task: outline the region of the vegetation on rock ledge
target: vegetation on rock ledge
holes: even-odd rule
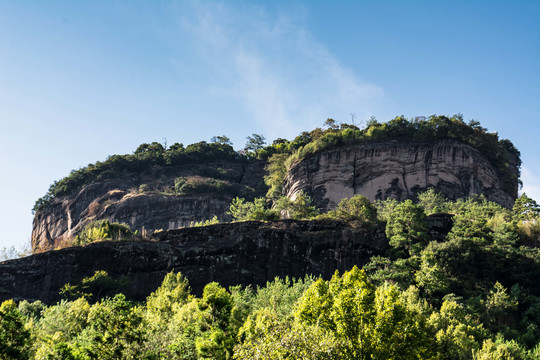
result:
[[[166,149],[159,143],[143,144],[139,146],[133,154],[119,155],[112,155],[102,162],[99,161],[95,163],[71,172],[67,177],[53,183],[50,187],[46,195],[36,201],[33,212],[46,208],[54,198],[72,194],[83,186],[89,184],[110,179],[121,179],[132,173],[139,174],[150,173],[158,168],[217,161],[245,161],[244,157],[235,152],[230,144],[217,142],[210,143],[203,141],[185,147],[181,144],[175,143]]]
[[[363,130],[352,124],[337,124],[331,119],[327,120],[325,129],[317,128],[309,132],[303,132],[293,140],[277,139],[269,146],[263,147],[265,138],[257,133],[250,136],[244,152],[236,152],[226,135],[215,137],[211,143],[203,141],[185,147],[181,144],[176,143],[167,148],[156,142],[140,145],[133,154],[111,156],[106,160],[73,171],[66,177],[53,183],[45,196],[37,200],[33,208],[33,212],[46,208],[55,198],[72,194],[85,185],[105,180],[125,178],[129,174],[140,174],[151,173],[163,168],[222,160],[247,162],[257,158],[266,160],[268,173],[264,178],[269,189],[267,195],[269,199],[275,200],[281,196],[283,181],[287,170],[292,164],[317,152],[337,146],[375,141],[404,140],[411,142],[432,142],[437,140],[450,139],[472,146],[481,152],[491,164],[501,178],[505,192],[516,197],[519,181],[520,153],[509,140],[499,139],[498,134],[489,132],[476,121],[464,122],[461,114],[450,117],[433,115],[427,118],[417,118],[408,120],[402,116],[397,117],[386,123],[380,123],[372,118]],[[220,173],[208,168],[207,181],[212,191],[226,192],[231,191],[231,197],[240,196],[249,197],[255,194],[228,182],[227,173]]]
[[[356,267],[341,275],[336,273],[331,279],[306,278],[302,280],[278,279],[261,288],[222,287],[216,283],[207,284],[200,298],[190,293],[187,279],[180,274],[171,273],[166,276],[161,286],[142,303],[131,303],[119,292],[125,284],[101,271],[75,284],[67,284],[63,290],[64,300],[53,306],[46,306],[39,302],[4,302],[0,308],[0,340],[9,346],[0,347],[2,358],[61,359],[345,359],[537,359],[540,355],[540,253],[540,206],[524,194],[517,200],[513,209],[506,209],[481,197],[448,201],[431,189],[419,196],[419,202],[387,200],[371,203],[361,195],[343,201],[336,210],[319,216],[348,222],[352,226],[384,222],[390,243],[387,254],[374,257],[361,270]],[[444,240],[432,238],[425,225],[426,213],[449,212],[454,218],[452,229]],[[247,217],[260,210],[255,206],[244,213]]]

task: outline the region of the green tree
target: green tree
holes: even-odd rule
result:
[[[169,272],[165,277],[160,287],[148,296],[146,303],[146,309],[143,314],[144,322],[144,327],[146,330],[146,340],[141,346],[140,353],[145,353],[149,359],[196,359],[195,336],[186,336],[194,326],[178,314],[186,314],[186,306],[195,300],[191,294],[187,279],[180,273]],[[195,311],[199,313],[198,306]],[[199,327],[197,324],[197,332]]]
[[[319,218],[331,218],[346,221],[357,221],[363,223],[377,223],[377,210],[373,204],[363,195],[356,195],[349,199],[345,198],[341,200],[336,209],[332,210],[325,214],[320,215]]]
[[[253,202],[249,202],[242,198],[237,197],[232,200],[229,210],[229,213],[234,221],[260,220],[265,221],[279,220],[279,215],[278,211],[267,207],[265,197],[255,198]]]
[[[394,260],[388,257],[379,256],[375,256],[370,259],[370,262],[363,267],[372,282],[377,285],[381,285],[388,281],[397,285],[402,289],[407,289],[410,285],[414,285],[417,283],[414,275],[418,269],[420,260],[418,256],[412,256],[408,258],[398,258]]]
[[[93,221],[86,225],[76,237],[74,241],[74,244],[81,246],[94,242],[108,240],[112,241],[133,240],[136,238],[136,234],[132,232],[128,225],[111,222],[108,220],[103,220],[101,221]]]
[[[30,339],[30,332],[25,328],[23,318],[13,300],[9,300],[3,302],[0,306],[0,358],[8,360],[29,359]]]
[[[497,336],[494,342],[492,339],[488,339],[483,343],[482,348],[473,352],[473,360],[480,360],[505,359],[512,360],[533,360],[538,359],[537,355],[539,354],[538,350],[529,351],[521,345],[514,341],[509,341],[500,336]]]
[[[384,200],[376,200],[373,204],[377,209],[377,215],[379,220],[386,222],[388,222],[392,214],[396,207],[399,203],[396,199],[388,199]]]
[[[167,359],[198,360],[199,356],[197,348],[197,339],[202,338],[204,334],[212,329],[213,319],[209,307],[201,303],[201,299],[193,299],[189,302],[181,306],[175,307],[174,314],[167,328],[153,336],[156,351],[154,352],[160,355],[159,359]]]
[[[421,206],[413,204],[411,200],[405,200],[397,205],[388,220],[386,227],[386,234],[390,241],[390,245],[399,251],[405,249],[410,255],[419,254],[420,250],[427,244],[428,236],[427,232],[428,228],[425,220],[426,216]]]
[[[291,279],[287,277],[283,279],[277,277],[272,281],[267,282],[265,287],[258,287],[251,304],[253,311],[256,311],[260,309],[268,309],[278,316],[278,318],[284,319],[290,316],[296,303],[306,289],[313,283],[314,279],[312,276],[307,276],[303,279]]]
[[[18,308],[21,314],[26,320],[39,321],[42,317],[43,313],[47,307],[39,300],[31,302],[24,300],[19,303]]]
[[[255,199],[254,203],[248,202],[244,198],[235,197],[230,204],[229,213],[231,216],[233,221],[243,221],[248,220],[250,215],[256,202],[260,204],[261,200]],[[259,198],[263,200],[264,202],[264,198]]]
[[[150,144],[144,143],[139,146],[135,151],[135,154],[139,155],[142,154],[151,154],[156,155],[165,153],[165,149],[163,145],[157,142],[153,142]]]
[[[515,328],[513,326],[517,319],[518,302],[507,290],[503,285],[498,282],[497,281],[490,291],[485,302],[485,313],[483,317],[484,323],[494,330],[502,333],[509,328]]]
[[[208,309],[211,316],[211,327],[195,340],[198,355],[202,359],[228,359],[232,358],[233,352],[233,348],[236,342],[235,338],[238,329],[230,326],[231,315],[234,305],[233,298],[231,294],[217,283],[211,282],[204,287],[202,300],[199,306],[202,310]]]
[[[106,271],[100,270],[94,273],[91,277],[85,277],[79,282],[73,285],[69,283],[65,284],[60,291],[60,295],[64,298],[70,300],[74,300],[81,297],[90,302],[95,302],[103,298],[113,296],[126,290],[129,284],[129,280],[123,277],[119,279],[113,279]]]
[[[443,296],[449,292],[451,277],[444,269],[438,257],[438,246],[436,242],[432,242],[421,252],[420,261],[421,261],[419,270],[415,274],[417,284],[423,289],[425,293],[432,299],[437,296]]]
[[[264,308],[257,311],[252,318],[248,319],[240,331],[241,337],[245,340],[235,347],[234,358],[244,360],[302,360],[306,359],[329,360],[343,359],[339,344],[331,334],[316,326],[290,323],[281,319],[269,309]]]
[[[293,219],[311,219],[317,216],[319,212],[316,207],[312,203],[312,199],[307,194],[302,191],[300,191],[292,201],[285,196],[280,197],[275,203],[275,208],[281,213],[283,217]]]
[[[180,152],[184,151],[184,147],[183,144],[179,143],[175,143],[168,147],[167,151],[170,152]]]
[[[407,301],[396,287],[387,283],[379,287],[372,286],[364,272],[355,267],[351,271],[344,273],[342,277],[337,274],[328,282],[319,279],[305,292],[299,303],[296,314],[297,321],[309,325],[315,325],[333,334],[342,346],[342,358],[353,359],[387,359],[396,358],[405,359],[428,358],[432,353],[430,342],[431,333],[426,324],[426,317],[423,311],[419,311],[417,306],[411,307],[412,302]]]
[[[267,197],[275,201],[282,196],[284,178],[285,178],[287,171],[285,164],[285,160],[291,155],[287,153],[276,153],[271,156],[267,161],[266,169],[267,173],[264,177],[265,184],[270,187],[267,193]]]
[[[330,130],[338,130],[339,128],[339,126],[334,119],[329,118],[324,122],[324,126],[328,128]]]
[[[469,314],[464,306],[452,295],[447,295],[439,311],[434,311],[429,318],[429,325],[433,327],[436,332],[435,338],[435,342],[438,354],[441,359],[467,360],[471,358],[471,351],[479,349],[483,340],[488,336],[488,332],[484,328],[473,316]]]
[[[527,243],[536,246],[540,243],[540,207],[535,200],[526,196],[526,194],[522,194],[515,202],[512,212],[514,221],[517,227],[517,231],[524,243]]]
[[[466,199],[460,199],[452,204],[451,211],[455,214],[453,220],[453,226],[451,231],[448,235],[448,239],[463,239],[467,241],[471,241],[477,244],[488,244],[493,242],[493,229],[497,223],[492,221],[490,225],[490,219],[506,211],[501,206],[495,203],[488,201],[482,194],[481,196],[472,196]]]
[[[533,199],[529,197],[524,193],[520,197],[516,199],[512,210],[514,215],[514,218],[519,221],[536,221],[540,219],[540,205]]]
[[[248,140],[245,146],[245,150],[248,152],[252,152],[255,153],[259,150],[262,149],[265,143],[265,137],[262,135],[253,133],[252,136],[249,136],[245,138]]]
[[[55,348],[56,345],[62,343],[72,346],[76,343],[76,339],[89,324],[88,319],[88,315],[90,311],[90,305],[84,298],[80,298],[74,301],[67,301],[63,300],[57,304],[49,307],[43,311],[43,315],[36,327],[36,335],[37,341],[36,346],[36,359],[47,359],[52,354],[56,353],[60,350]]]
[[[170,272],[166,275],[159,288],[149,295],[146,302],[146,314],[145,316],[151,326],[164,325],[168,323],[172,317],[175,311],[175,308],[182,306],[187,303],[193,298],[190,292],[188,281],[181,273]]]
[[[122,294],[118,294],[111,298],[105,299],[103,302],[94,304],[91,308],[88,315],[88,321],[90,325],[81,335],[81,344],[87,356],[91,358],[102,359],[130,359],[139,357],[130,350],[135,345],[139,345],[144,340],[144,331],[140,326],[143,319],[139,310]]]
[[[431,214],[447,212],[448,210],[446,205],[447,199],[433,188],[429,188],[429,189],[423,192],[418,195],[418,204],[423,208],[426,215],[431,215]]]
[[[224,135],[220,135],[222,136],[216,136],[212,137],[211,142],[213,143],[224,144],[232,146],[233,144],[230,140],[230,138]]]

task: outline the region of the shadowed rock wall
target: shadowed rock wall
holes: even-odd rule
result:
[[[316,222],[286,220],[272,223],[250,222],[216,225],[205,227],[180,229],[159,233],[156,242],[107,242],[95,243],[85,247],[75,247],[46,252],[15,260],[6,261],[0,264],[0,301],[10,298],[23,299],[38,299],[51,304],[59,299],[58,291],[65,283],[79,281],[84,277],[93,275],[96,270],[105,270],[113,277],[127,276],[131,283],[127,296],[141,301],[160,284],[165,274],[171,270],[180,271],[188,278],[195,293],[201,294],[203,288],[208,282],[217,281],[224,286],[240,284],[262,285],[277,276],[303,277],[306,273],[330,277],[336,269],[344,271],[355,265],[363,266],[371,256],[381,253],[387,246],[383,226],[368,231],[362,228],[356,229],[334,221]]]
[[[131,281],[126,295],[133,299],[142,300],[158,287],[166,273],[173,270],[182,272],[188,279],[195,294],[201,294],[204,286],[211,281],[216,281],[227,287],[233,285],[262,285],[278,276],[302,277],[306,274],[320,275],[328,279],[337,269],[341,272],[351,269],[355,265],[360,267],[367,263],[372,256],[383,254],[388,245],[384,230],[384,225],[355,228],[336,221],[304,221],[284,220],[275,222],[259,222],[253,221],[165,231],[156,234],[155,241],[125,242],[101,242],[82,247],[75,247],[45,252],[27,257],[0,263],[0,301],[12,298],[32,300],[38,299],[50,304],[59,300],[58,292],[64,284],[77,282],[99,270],[105,270],[114,278],[125,276]],[[432,238],[442,241],[453,223],[450,215],[443,214],[429,216],[427,220]]]

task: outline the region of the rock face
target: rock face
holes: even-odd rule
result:
[[[84,186],[75,194],[55,199],[46,209],[36,212],[33,223],[32,240],[32,248],[35,253],[69,246],[76,235],[90,222],[96,220],[105,220],[128,224],[133,231],[152,233],[153,231],[171,229],[189,225],[193,222],[208,220],[216,216],[221,221],[230,221],[227,213],[232,198],[231,194],[201,193],[194,195],[176,195],[170,191],[174,185],[174,180],[181,176],[185,177],[205,175],[211,169],[214,173],[219,171],[225,175],[228,183],[235,186],[240,190],[249,188],[255,190],[254,194],[259,195],[265,191],[263,182],[264,161],[247,163],[237,162],[206,164],[199,166],[192,165],[155,173],[150,176],[142,177],[138,174],[127,174],[121,179],[109,180]],[[140,192],[139,187],[143,184],[148,187],[148,191]],[[210,175],[207,179],[214,179]]]
[[[418,193],[434,186],[451,200],[475,194],[484,194],[487,199],[498,203],[506,207],[511,207],[517,195],[517,185],[514,193],[510,194],[504,191],[501,180],[489,162],[473,147],[451,140],[444,140],[431,143],[409,143],[396,141],[367,143],[341,147],[317,153],[293,165],[286,176],[284,187],[284,191],[289,198],[294,199],[301,190],[310,195],[319,209],[326,211],[333,209],[342,198],[349,198],[357,194],[362,194],[371,200],[386,199],[390,198],[400,200],[416,197]],[[517,166],[510,164],[513,174],[519,175]]]
[[[278,276],[301,277],[311,274],[329,279],[337,269],[341,272],[349,270],[355,265],[362,267],[373,255],[382,255],[388,245],[383,225],[367,227],[352,227],[338,221],[305,221],[283,220],[275,222],[248,222],[221,224],[204,227],[185,228],[156,233],[155,241],[123,242],[97,242],[84,247],[74,247],[41,253],[23,258],[0,263],[0,301],[13,298],[19,300],[40,300],[50,304],[59,300],[59,290],[68,282],[73,284],[99,270],[105,270],[113,278],[125,277],[130,281],[126,295],[134,300],[143,300],[158,287],[168,271],[179,271],[187,277],[194,293],[200,295],[206,284],[215,280],[225,287],[233,285],[262,285]],[[446,214],[440,214],[427,217],[429,232],[433,239],[443,240],[452,226],[452,217]]]
[[[418,193],[434,186],[451,200],[474,194],[483,194],[490,200],[510,208],[517,195],[517,188],[509,193],[503,189],[502,182],[492,165],[473,147],[451,140],[444,140],[430,143],[411,143],[396,141],[375,142],[350,145],[319,152],[294,164],[287,173],[284,184],[284,193],[293,201],[299,192],[303,191],[310,195],[319,209],[325,211],[333,209],[341,199],[361,194],[372,200],[391,198],[401,200],[416,197]],[[196,164],[181,167],[159,168],[149,174],[124,174],[121,179],[103,181],[84,186],[72,195],[55,198],[49,206],[35,214],[32,236],[32,246],[34,253],[69,246],[76,235],[92,220],[105,220],[127,224],[134,230],[145,233],[188,226],[192,223],[217,217],[221,222],[230,220],[227,212],[232,198],[238,194],[230,191],[220,192],[200,192],[193,194],[177,195],[172,191],[176,177],[202,176],[206,179],[221,179],[237,190],[253,189],[252,196],[262,196],[267,191],[263,182],[265,161],[231,162]],[[516,164],[508,164],[511,174],[520,175]],[[149,190],[140,191],[140,185],[145,185]]]
[[[0,301],[11,298],[32,300],[39,299],[47,303],[53,303],[59,299],[58,292],[64,284],[77,282],[99,270],[106,270],[114,279],[125,275],[131,283],[127,295],[133,299],[142,300],[160,284],[165,274],[173,270],[180,271],[189,279],[192,290],[197,294],[201,294],[203,288],[208,282],[217,281],[223,286],[242,284],[262,285],[278,276],[302,277],[306,274],[322,275],[328,279],[336,270],[345,271],[355,265],[362,266],[374,255],[381,254],[387,245],[383,226],[368,230],[361,228],[353,228],[336,221],[316,222],[285,220],[271,223],[251,222],[220,224],[204,227],[186,228],[157,233],[155,241],[125,242],[102,242],[83,247],[75,247],[46,252],[15,260],[0,262]]]

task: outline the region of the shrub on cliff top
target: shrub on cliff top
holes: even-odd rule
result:
[[[324,218],[336,219],[346,221],[358,221],[364,223],[374,223],[378,222],[377,217],[377,209],[364,195],[356,195],[349,199],[345,198],[341,200],[336,209],[328,212],[319,216],[318,219],[326,219]]]
[[[213,178],[198,176],[190,176],[188,177],[180,177],[175,179],[174,188],[175,193],[179,195],[188,195],[211,194],[219,195],[240,196],[250,197],[253,196],[253,189],[249,187],[223,180]]]
[[[266,203],[266,199],[262,197],[254,199],[253,202],[247,201],[243,198],[236,197],[232,201],[230,205],[229,213],[234,221],[260,220],[261,221],[270,221],[279,219],[279,211],[269,208]]]
[[[380,123],[373,119],[368,122],[366,128],[361,130],[354,125],[340,124],[339,129],[335,124],[326,129],[317,128],[309,132],[303,132],[292,141],[277,139],[271,145],[261,148],[264,143],[263,136],[257,135],[260,141],[251,149],[249,157],[238,153],[227,143],[219,142],[208,143],[203,141],[185,147],[177,143],[165,149],[160,143],[141,144],[133,154],[111,156],[105,161],[95,163],[71,172],[67,177],[53,183],[46,194],[35,202],[33,212],[47,208],[56,197],[72,194],[86,184],[116,178],[123,178],[129,173],[143,174],[151,172],[155,168],[219,160],[271,159],[267,169],[269,173],[266,177],[267,185],[271,187],[268,195],[275,201],[279,196],[286,171],[296,162],[323,150],[342,145],[364,142],[400,139],[416,142],[430,142],[446,139],[455,140],[476,148],[492,165],[501,180],[504,190],[512,196],[516,196],[519,182],[520,153],[509,140],[499,138],[497,132],[489,132],[476,121],[464,122],[461,114],[449,117],[433,115],[427,118],[417,118],[408,120],[401,115],[386,123]],[[276,154],[286,154],[279,157],[271,158]]]
[[[189,145],[185,148],[180,144],[176,143],[166,149],[160,144],[156,142],[149,144],[141,144],[133,154],[117,155],[110,156],[103,162],[99,161],[77,170],[72,170],[68,176],[53,183],[45,195],[37,200],[31,211],[35,212],[48,207],[56,197],[69,195],[75,192],[85,185],[109,179],[125,179],[126,174],[133,173],[139,174],[150,173],[157,167],[175,166],[210,161],[222,160],[233,161],[245,159],[235,151],[228,143],[209,143],[202,141],[197,143]]]
[[[325,130],[317,128],[310,132],[303,132],[292,141],[282,140],[266,147],[258,152],[259,158],[268,159],[267,173],[264,180],[270,188],[267,196],[275,201],[281,194],[283,183],[288,170],[296,163],[320,151],[348,144],[367,143],[375,141],[404,140],[411,142],[430,142],[447,139],[454,140],[471,146],[478,150],[491,164],[501,180],[504,190],[512,196],[516,196],[519,183],[519,169],[521,165],[520,153],[509,140],[499,138],[497,133],[489,132],[476,121],[464,122],[462,115],[458,114],[450,117],[433,115],[427,118],[416,118],[408,120],[401,115],[386,123],[380,123],[374,119],[369,120],[365,129],[360,130],[357,126],[346,124],[340,124],[340,128],[332,126]]]
[[[73,244],[81,246],[94,242],[108,240],[112,241],[131,240],[138,238],[138,232],[133,233],[127,224],[112,223],[107,220],[101,221],[94,221],[85,226],[81,232],[76,237]]]
[[[517,166],[518,170],[521,165],[520,153],[509,140],[499,138],[497,132],[489,132],[475,121],[471,121],[467,124],[463,120],[462,115],[458,114],[451,117],[433,115],[425,119],[416,118],[409,121],[401,115],[386,123],[380,123],[373,121],[363,130],[345,127],[339,130],[329,129],[322,131],[321,135],[314,139],[312,138],[304,145],[294,150],[285,162],[287,170],[296,162],[320,151],[337,146],[361,142],[380,141],[405,139],[409,141],[420,142],[430,142],[447,139],[452,139],[474,147],[487,158],[500,177],[505,191],[512,195],[517,197],[517,190],[519,174],[514,173],[513,165]]]

